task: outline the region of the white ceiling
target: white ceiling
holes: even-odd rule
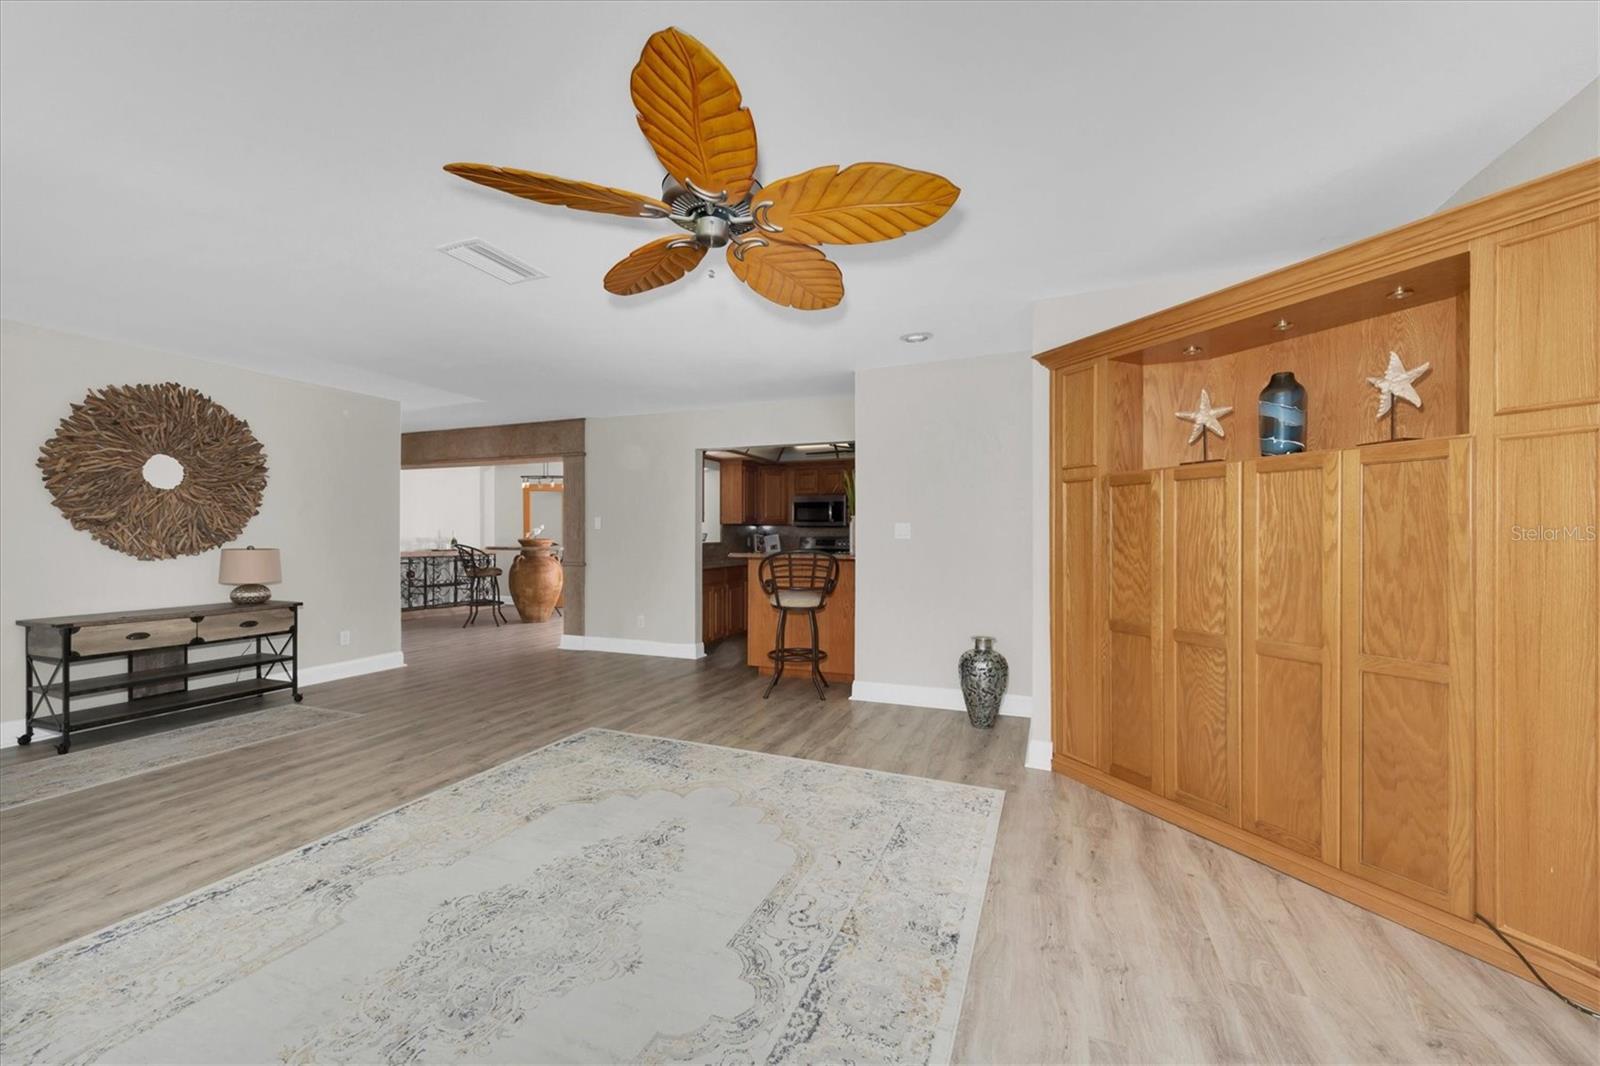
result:
[[[1597,4],[1524,3],[1020,4],[182,4],[5,3],[0,19],[0,315],[401,398],[408,429],[649,411],[848,390],[856,368],[1028,349],[1030,303],[1041,298],[1351,240],[1424,214],[1597,75]],[[848,296],[830,313],[790,312],[756,298],[712,255],[697,275],[644,297],[612,298],[600,286],[609,265],[670,227],[540,206],[459,181],[438,169],[452,160],[496,162],[655,193],[662,173],[634,123],[627,78],[647,34],[672,23],[701,38],[731,66],[757,122],[764,180],[823,164],[882,159],[945,174],[964,189],[955,210],[934,228],[888,244],[837,249]],[[485,238],[552,276],[507,287],[432,250],[467,237]],[[895,339],[909,330],[933,330],[934,341],[914,348]]]

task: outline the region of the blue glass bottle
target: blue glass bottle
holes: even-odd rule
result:
[[[1293,372],[1279,372],[1274,374],[1259,395],[1259,419],[1260,453],[1265,456],[1297,453],[1305,450],[1306,432],[1306,391],[1296,380]]]

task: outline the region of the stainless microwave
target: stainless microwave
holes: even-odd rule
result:
[[[842,527],[847,525],[846,497],[841,495],[802,495],[794,497],[792,503],[791,524],[798,527]]]

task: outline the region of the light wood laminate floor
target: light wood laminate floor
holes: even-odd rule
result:
[[[804,677],[785,682],[768,702],[735,640],[699,662],[556,650],[557,624],[459,629],[460,615],[438,614],[403,624],[407,668],[314,687],[306,701],[359,715],[347,721],[0,812],[0,964],[14,963],[590,725],[1001,787],[1008,795],[955,1053],[965,1061],[1600,1062],[1600,1028],[1535,987],[1054,774],[1022,769],[1028,722],[1005,717],[992,732],[975,731],[960,713],[849,703],[840,684],[819,704]],[[0,772],[19,759],[56,757],[48,746],[0,754]]]

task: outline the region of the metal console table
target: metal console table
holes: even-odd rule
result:
[[[461,571],[459,556],[454,548],[403,551],[400,555],[401,575],[400,587],[402,612],[407,612],[450,607],[492,606],[496,601],[485,598],[475,599],[472,594],[473,584]]]
[[[30,744],[36,726],[60,733],[56,751],[66,755],[75,732],[288,689],[298,703],[298,601],[271,600],[256,605],[209,604],[140,611],[19,620],[26,631],[26,728],[18,743]],[[242,655],[191,660],[190,648],[250,643]],[[234,672],[254,673],[245,679],[191,688],[189,680]],[[84,675],[76,672],[81,665],[112,662],[124,658],[125,671]],[[121,701],[78,706],[85,697],[108,697],[121,693]]]

